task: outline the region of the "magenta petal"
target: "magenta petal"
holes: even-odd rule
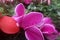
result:
[[[45,36],[48,40],[55,40],[57,38],[58,34],[58,33],[54,26],[50,24],[45,24],[41,30]]]
[[[19,17],[17,16],[12,16],[13,19],[17,21]]]
[[[60,36],[60,32],[58,32],[59,38]]]
[[[40,23],[42,21],[43,15],[41,13],[37,12],[32,12],[28,13],[28,14],[24,16],[22,24],[23,27],[27,27],[33,25]]]
[[[44,36],[49,40],[56,40],[59,35],[57,33],[55,34],[56,33],[52,34],[46,35]]]
[[[45,17],[44,19],[43,17],[43,22],[48,24],[52,24],[53,22],[51,18],[49,17]]]
[[[37,28],[38,27],[41,29],[44,24],[53,24],[53,22],[51,18],[49,17],[44,17],[41,22],[42,23],[37,24]]]
[[[19,16],[24,15],[25,11],[25,8],[23,4],[21,3],[17,5],[15,9],[15,12],[17,16]]]
[[[19,16],[14,16],[12,17],[15,21],[20,22],[22,20],[23,16],[17,17]]]
[[[56,33],[57,32],[55,28],[52,24],[44,24],[41,30],[42,30],[43,33],[51,34],[52,33]]]
[[[39,30],[40,29],[35,26],[33,26],[28,28],[25,30],[25,35],[27,39],[28,40],[44,40],[44,38],[42,32]]]

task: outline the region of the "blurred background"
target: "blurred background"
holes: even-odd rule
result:
[[[33,11],[42,12],[44,15],[45,16],[51,17],[52,18],[56,28],[60,33],[60,0],[49,0],[51,1],[49,5],[47,2],[48,1],[45,1],[41,3],[41,1],[39,0],[34,0],[29,4],[27,4],[23,1],[25,0],[0,0],[0,12],[4,15],[12,16],[14,13],[14,8],[15,8],[17,4],[22,3],[24,4],[26,9],[26,13]],[[8,35],[4,33],[0,30],[0,40],[26,40],[24,33],[24,30],[23,30],[20,32],[16,34],[12,35]],[[55,40],[60,40],[60,37],[59,37]]]

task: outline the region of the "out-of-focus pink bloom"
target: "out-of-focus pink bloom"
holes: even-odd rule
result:
[[[32,1],[33,0],[24,0],[25,4],[30,4]]]
[[[45,3],[47,0],[44,0]]]
[[[0,3],[12,2],[15,0],[0,0]]]
[[[59,35],[60,37],[60,33],[59,31]]]
[[[43,0],[41,0],[40,3],[43,3]]]
[[[0,0],[0,3],[5,3],[5,0]]]
[[[47,0],[48,5],[50,5],[51,4],[51,0]]]
[[[7,0],[5,1],[11,2],[15,1],[13,0]]]
[[[55,27],[52,23],[51,19],[47,17],[44,17],[42,13],[38,12],[31,12],[27,14],[24,14],[25,7],[23,7],[25,6],[21,3],[17,5],[15,9],[15,13],[16,15],[12,17],[17,21],[18,24],[19,22],[19,26],[23,28],[25,31],[25,35],[27,39],[28,40],[45,40],[44,37],[44,36],[49,40],[53,40],[51,39],[55,40],[56,36],[57,38],[57,33],[58,33],[55,28]]]
[[[51,4],[51,0],[40,0],[41,5],[43,2],[47,2],[48,6],[49,5]],[[25,4],[30,4],[32,1],[33,0],[24,0]]]
[[[49,17],[44,17],[42,21],[45,23],[52,24],[53,22],[51,18]]]

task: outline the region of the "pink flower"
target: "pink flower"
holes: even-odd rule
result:
[[[44,36],[49,40],[55,40],[56,36],[57,38],[57,33],[58,33],[55,28],[55,27],[52,22],[52,20],[48,17],[44,17],[42,13],[38,12],[31,12],[27,14],[24,14],[25,10],[25,8],[23,4],[21,3],[17,5],[15,9],[15,13],[16,15],[12,17],[17,21],[17,22],[21,28],[22,27],[25,31],[25,35],[27,39],[28,40],[45,40]]]
[[[5,1],[11,2],[15,1],[13,0],[7,0]]]
[[[51,0],[47,0],[48,5],[50,5],[51,4]]]
[[[39,1],[42,3],[43,3],[43,0]]]
[[[41,5],[43,2],[47,2],[48,6],[49,5],[51,4],[51,0],[40,0]],[[33,0],[24,0],[25,4],[30,4],[32,1]]]
[[[15,0],[0,0],[1,3],[12,2]]]
[[[5,3],[5,0],[0,0],[0,3]]]
[[[32,1],[33,0],[24,0],[25,4],[30,4]]]

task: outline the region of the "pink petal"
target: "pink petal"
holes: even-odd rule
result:
[[[56,27],[51,24],[44,24],[41,30],[43,33],[52,34],[52,33],[56,33],[57,32],[55,28]]]
[[[45,24],[41,30],[45,36],[48,40],[55,40],[57,38],[58,34],[58,33],[54,26],[50,24]]]
[[[53,22],[51,18],[49,17],[44,17],[40,23],[35,26],[39,27],[41,29],[43,25],[44,27],[44,24],[53,24]]]
[[[56,33],[57,34],[53,34],[45,35],[45,37],[49,40],[56,40],[57,39],[59,35]]]
[[[18,20],[21,20],[24,14],[25,10],[25,8],[23,4],[21,3],[17,5],[15,9],[15,15],[12,16],[12,18],[16,20],[18,23]]]
[[[13,16],[12,18],[17,22],[19,27],[21,27],[22,23],[23,16],[17,17],[19,16]]]
[[[13,19],[17,21],[19,17],[17,16],[12,16]]]
[[[53,22],[51,18],[49,17],[45,17],[44,19],[43,17],[43,22],[48,24],[52,24]]]
[[[60,36],[60,31],[59,34]]]
[[[24,0],[25,4],[30,4],[32,1],[33,0]]]
[[[48,5],[50,5],[51,4],[51,0],[47,0]]]
[[[25,30],[25,35],[27,39],[28,40],[44,40],[44,38],[42,32],[39,30],[40,29],[35,26],[32,26],[28,28]]]
[[[23,4],[21,3],[19,4],[15,7],[15,12],[17,16],[21,16],[24,15],[25,11],[25,8]]]
[[[24,16],[22,24],[23,28],[33,25],[37,24],[41,22],[43,17],[42,13],[36,12],[32,12],[28,13],[28,14]]]
[[[15,21],[20,22],[21,21],[23,16],[17,17],[19,16],[12,16],[12,17]]]
[[[53,24],[54,26],[52,19],[49,17],[44,17],[41,22],[42,23],[37,24],[37,28],[38,26],[41,30],[42,26],[44,26],[44,24]]]

